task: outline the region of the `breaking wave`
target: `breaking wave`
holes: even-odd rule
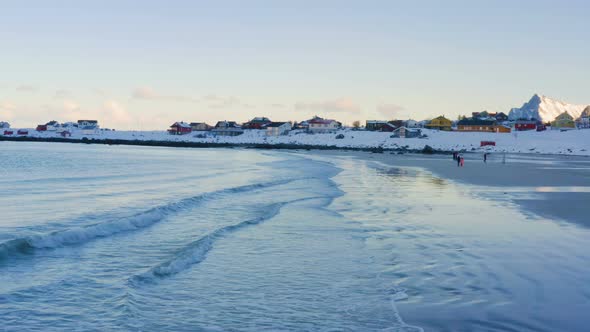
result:
[[[249,226],[259,224],[274,217],[280,213],[280,209],[287,204],[321,198],[319,197],[311,197],[294,200],[287,202],[277,203],[267,206],[264,214],[256,218],[243,221],[223,227],[217,229],[188,244],[182,249],[172,258],[154,267],[143,273],[130,278],[130,282],[149,282],[176,274],[188,268],[193,265],[201,263],[205,259],[207,254],[212,248],[214,243],[219,239],[228,234]]]
[[[192,265],[197,264],[204,260],[205,256],[211,249],[215,241],[225,235],[250,225],[258,224],[275,216],[280,212],[280,208],[286,203],[277,203],[270,206],[265,214],[256,218],[247,220],[234,224],[229,225],[215,230],[190,243],[177,253],[173,258],[158,265],[139,275],[133,277],[133,281],[148,281],[154,278],[160,278],[175,274],[187,268]]]
[[[247,192],[271,187],[290,183],[298,179],[286,179],[262,183],[252,184],[224,189],[187,198],[181,200],[144,211],[128,217],[103,222],[85,226],[62,230],[46,234],[36,235],[10,240],[0,244],[0,260],[5,259],[15,254],[31,254],[38,249],[50,249],[79,244],[87,242],[98,238],[102,238],[114,235],[120,233],[132,231],[144,228],[154,224],[166,218],[167,216],[200,203],[205,200],[212,199],[223,195]]]

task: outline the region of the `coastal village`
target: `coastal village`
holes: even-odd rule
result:
[[[189,122],[179,121],[170,125],[166,130],[170,135],[188,135],[194,133],[203,137],[207,135],[218,136],[238,136],[249,130],[262,130],[269,136],[277,136],[286,135],[295,130],[311,134],[328,133],[333,133],[346,128],[357,130],[385,132],[391,132],[394,137],[414,138],[423,136],[421,129],[426,129],[444,131],[502,133],[510,133],[514,131],[528,131],[561,130],[590,129],[590,105],[584,109],[579,117],[575,118],[566,111],[557,116],[553,121],[543,123],[540,119],[528,118],[510,119],[506,113],[474,112],[469,117],[461,116],[456,120],[452,120],[442,115],[430,120],[417,121],[412,119],[402,120],[366,120],[364,126],[357,120],[350,126],[346,127],[336,119],[326,119],[318,116],[299,122],[276,122],[266,117],[256,117],[245,123],[223,120],[211,125],[204,122]],[[101,131],[115,130],[100,128],[98,120],[79,120],[75,122],[60,122],[53,120],[43,124],[39,124],[33,131],[40,132],[50,132],[65,138],[70,137],[75,130],[86,136],[96,135]],[[1,136],[25,136],[30,135],[31,129],[12,129],[9,122],[0,121]]]
[[[214,123],[181,121],[161,125],[161,130],[143,131],[110,129],[101,127],[98,119],[81,119],[75,122],[60,122],[53,120],[38,125],[34,128],[12,128],[7,121],[0,121],[0,140],[38,139],[45,140],[117,140],[122,144],[127,141],[176,142],[191,144],[250,144],[323,147],[404,150],[422,150],[426,148],[442,151],[474,151],[526,153],[545,153],[590,155],[590,148],[587,143],[590,138],[590,130],[590,106],[565,104],[537,94],[521,108],[513,109],[507,113],[482,111],[460,116],[454,119],[441,115],[432,119],[418,121],[411,119],[353,121],[349,126],[338,120],[317,116],[301,121],[274,121],[268,117],[260,116],[241,123],[230,120],[220,120]]]

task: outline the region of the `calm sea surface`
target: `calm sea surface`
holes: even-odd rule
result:
[[[480,193],[481,188],[456,184],[416,168],[398,168],[352,157],[312,155],[305,153],[234,149],[184,149],[89,145],[0,142],[0,331],[126,330],[130,331],[588,331],[590,307],[590,229],[540,217],[522,211],[502,195]]]

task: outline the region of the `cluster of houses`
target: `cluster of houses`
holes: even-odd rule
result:
[[[508,133],[512,132],[511,126],[507,123],[508,117],[505,113],[501,112],[497,113],[490,113],[485,111],[483,112],[473,112],[471,118],[464,117],[457,122],[456,125],[457,131],[472,132],[470,131],[483,132]]]
[[[453,121],[443,116],[438,117],[425,124],[425,127],[429,129],[447,131],[474,132],[510,133],[513,129],[508,121],[508,117],[504,112],[493,113],[484,111],[482,112],[473,112],[471,117],[462,116],[459,120]]]
[[[568,129],[573,129],[577,128],[582,129],[590,129],[590,105],[582,111],[581,116],[576,119],[573,118],[569,113],[565,112],[557,116],[555,120],[551,122],[551,128]]]
[[[443,116],[440,116],[423,124],[425,128],[437,130],[467,132],[480,132],[509,133],[513,131],[527,131],[531,130],[542,131],[546,130],[548,126],[552,129],[557,130],[582,129],[586,129],[590,128],[590,106],[588,106],[576,120],[566,111],[557,116],[554,120],[549,123],[544,123],[538,119],[525,119],[509,120],[507,114],[500,112],[496,113],[486,112],[473,112],[471,117],[462,116],[458,121],[453,121]],[[421,126],[422,122],[417,124]]]
[[[443,115],[427,121],[403,120],[384,121],[374,120],[367,120],[365,128],[367,130],[376,131],[401,132],[405,134],[405,137],[421,137],[420,127],[433,130],[447,131],[478,132],[494,132],[498,133],[511,132],[511,127],[507,124],[508,118],[504,113],[489,113],[485,112],[474,112],[470,118],[464,117],[456,121],[450,120]],[[404,137],[401,134],[395,136]]]
[[[64,137],[69,137],[74,130],[80,131],[84,135],[92,135],[96,134],[100,129],[99,125],[97,120],[79,120],[76,122],[70,122],[60,123],[54,120],[53,120],[45,124],[41,124],[36,127],[36,131],[41,132],[55,132],[59,134]]]
[[[60,123],[54,120],[53,120],[43,124],[38,124],[35,130],[39,132],[53,132],[63,137],[70,137],[73,131],[78,131],[85,135],[92,135],[97,134],[100,128],[97,120],[79,120],[76,122],[70,122]],[[28,129],[19,129],[16,131],[10,128],[10,124],[7,122],[0,122],[0,129],[4,136],[11,136],[15,135],[20,136],[25,136],[29,134]]]
[[[575,119],[567,112],[560,114],[551,122],[546,124],[539,120],[535,119],[518,119],[511,122],[505,113],[501,112],[494,113],[485,111],[481,112],[473,112],[471,117],[462,116],[459,120],[454,121],[447,118],[443,115],[428,121],[402,120],[385,121],[383,120],[366,120],[365,129],[370,131],[397,132],[402,132],[405,134],[395,136],[404,137],[421,137],[419,128],[425,128],[435,130],[448,131],[471,132],[508,133],[514,131],[525,131],[532,130],[541,131],[546,130],[549,125],[551,129],[565,130],[572,129],[590,129],[590,105],[581,114],[579,118]]]
[[[295,129],[300,129],[305,130],[311,133],[331,133],[336,131],[342,127],[341,123],[335,120],[330,119],[326,119],[316,116],[311,119],[297,123],[285,122],[274,122],[266,117],[256,117],[245,123],[239,124],[234,121],[219,121],[213,126],[207,124],[202,122],[175,122],[168,128],[168,133],[174,135],[186,135],[194,132],[198,132],[202,135],[210,134],[217,136],[235,136],[243,134],[245,130],[263,130],[269,136],[276,136],[287,135],[291,131]]]
[[[417,121],[411,119],[407,120],[367,120],[363,129],[357,121],[353,126],[353,130],[360,130],[386,132],[391,132],[393,137],[402,137],[406,138],[425,137],[422,133],[422,128],[444,131],[475,132],[506,133],[532,130],[541,131],[546,130],[548,125],[553,129],[566,130],[579,128],[590,129],[590,105],[583,110],[580,116],[576,120],[567,112],[562,113],[549,123],[545,124],[541,121],[536,119],[527,119],[509,120],[508,116],[502,112],[494,113],[485,111],[472,113],[471,117],[462,116],[457,120],[453,121],[442,115],[431,120]],[[318,133],[333,133],[342,128],[342,123],[332,119],[325,119],[314,115],[312,119],[299,122],[275,122],[266,117],[256,117],[249,121],[241,124],[234,121],[219,121],[213,126],[203,122],[174,122],[167,131],[170,135],[186,135],[195,132],[199,137],[214,136],[237,136],[243,134],[245,130],[257,130],[264,131],[267,136],[275,136],[288,135],[293,129],[313,134]],[[52,121],[36,126],[36,132],[53,132],[64,137],[68,137],[75,131],[84,135],[95,135],[100,131],[109,129],[101,129],[97,120],[79,120],[75,122],[60,123],[56,121]],[[25,136],[30,133],[27,129],[12,130],[8,122],[0,122],[0,134],[7,136]]]

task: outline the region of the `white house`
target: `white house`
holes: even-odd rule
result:
[[[267,136],[276,136],[285,135],[289,133],[292,128],[291,123],[287,122],[272,122],[266,126],[266,132]]]
[[[83,135],[94,135],[98,133],[99,129],[98,121],[96,120],[78,120],[77,123],[79,129]]]
[[[421,129],[417,128],[408,128],[404,126],[397,128],[393,133],[393,137],[404,138],[411,138],[420,137],[421,135]]]
[[[63,128],[73,128],[77,127],[77,123],[71,122],[66,122],[59,125]]]
[[[94,135],[98,133],[98,129],[96,127],[88,126],[84,126],[80,128],[83,135]]]
[[[312,133],[329,133],[337,131],[340,128],[341,124],[335,120],[327,119],[315,118],[309,121],[308,120],[309,126],[308,131]]]
[[[417,128],[419,127],[419,123],[415,120],[411,119],[409,119],[405,121],[405,127],[410,128]]]
[[[98,121],[96,120],[78,120],[77,123],[79,128],[90,127],[94,127],[94,129],[98,130],[99,128]]]

